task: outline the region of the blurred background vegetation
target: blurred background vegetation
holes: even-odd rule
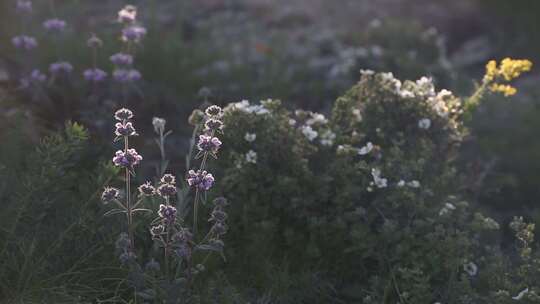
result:
[[[3,221],[9,229],[2,241],[13,255],[0,257],[15,268],[4,268],[1,279],[10,287],[1,290],[32,291],[31,285],[42,281],[39,275],[22,276],[15,284],[11,280],[13,273],[27,270],[50,256],[73,250],[68,244],[75,239],[83,238],[112,246],[112,240],[103,240],[103,230],[83,235],[84,227],[99,225],[93,190],[101,187],[112,169],[103,164],[111,152],[111,114],[118,105],[118,85],[110,83],[96,91],[82,80],[82,71],[92,64],[91,50],[86,47],[86,41],[93,32],[105,42],[98,56],[98,66],[110,73],[112,68],[108,58],[120,49],[119,28],[115,13],[126,4],[135,4],[139,10],[139,18],[149,31],[137,53],[135,66],[144,75],[131,96],[130,106],[137,114],[137,123],[141,132],[151,132],[153,116],[165,117],[175,136],[168,143],[174,170],[181,172],[191,133],[187,120],[190,113],[207,99],[221,105],[242,99],[255,100],[270,98],[281,99],[289,110],[297,107],[328,113],[335,99],[358,80],[360,68],[392,72],[401,79],[416,79],[425,75],[432,77],[438,88],[449,88],[458,95],[468,95],[473,89],[470,79],[481,79],[486,61],[505,57],[528,58],[538,66],[540,59],[540,2],[533,0],[466,0],[444,1],[416,0],[254,0],[116,1],[64,0],[35,2],[32,17],[26,21],[14,11],[15,1],[0,1],[0,199],[4,202]],[[503,223],[508,223],[514,214],[524,214],[540,225],[540,136],[540,96],[538,67],[518,82],[519,93],[510,101],[495,97],[478,108],[470,126],[470,136],[461,151],[460,164],[463,174],[482,178],[470,182],[467,190],[489,214]],[[44,71],[59,57],[71,62],[76,69],[68,82],[49,86],[41,92],[20,89],[20,79],[35,67]],[[49,209],[56,200],[63,203],[54,207],[66,221],[44,220],[50,229],[68,231],[55,241],[58,246],[45,253],[37,249],[51,241],[44,236],[26,228],[52,215]],[[50,287],[65,274],[96,266],[91,262],[110,258],[102,247],[71,263],[78,269],[58,269],[56,264],[44,265],[36,274],[57,270],[59,277],[50,276]],[[41,45],[28,58],[13,48],[10,38],[23,32],[36,36]],[[59,39],[53,39],[42,30],[41,22],[54,16],[68,21],[68,31]],[[151,142],[138,142],[147,163],[146,172],[151,171],[159,157]],[[41,201],[31,208],[45,212],[26,217],[27,207],[21,207],[21,197],[28,201]],[[84,210],[69,211],[73,203],[89,199]],[[12,222],[14,213],[31,222],[26,223]],[[11,243],[17,230],[24,242]],[[100,282],[86,293],[100,293]],[[40,196],[45,190],[55,194],[49,198]],[[66,121],[77,122],[85,128],[75,125],[66,126]],[[50,169],[40,161],[44,158],[51,164]],[[106,265],[93,271],[105,271]],[[64,148],[55,152],[55,146]]]

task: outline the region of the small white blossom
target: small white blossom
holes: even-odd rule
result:
[[[471,276],[476,276],[478,269],[477,265],[473,262],[469,262],[463,266],[464,271],[468,273],[470,277]]]
[[[359,149],[358,154],[361,155],[365,155],[371,152],[373,148],[373,144],[370,142],[368,142],[365,146]]]
[[[405,185],[405,181],[404,180],[400,180],[397,184],[398,187],[404,187]]]
[[[326,124],[328,121],[323,114],[317,113],[311,113],[311,118],[309,118],[306,122],[307,125],[309,126],[317,124]]]
[[[244,139],[248,142],[253,142],[256,138],[256,134],[254,133],[246,133],[244,137]]]
[[[246,113],[250,113],[258,115],[268,114],[270,111],[262,105],[251,105],[249,101],[247,100],[242,100],[242,101],[235,103],[232,104],[228,106],[224,109],[224,111],[235,110],[241,111]]]
[[[163,132],[166,124],[166,120],[162,118],[157,117],[153,117],[152,122],[155,132],[158,133]]]
[[[336,134],[330,130],[327,130],[327,131],[321,134],[321,138],[320,141],[323,146],[332,146],[336,137]]]
[[[373,182],[377,187],[378,188],[383,188],[387,187],[387,179],[380,176],[381,172],[380,169],[374,168],[373,167],[371,172],[373,177]]]
[[[420,94],[423,96],[434,96],[435,94],[435,90],[432,78],[429,78],[424,76],[415,82],[418,90],[418,94]]]
[[[361,122],[363,118],[362,117],[361,113],[359,109],[354,109],[353,108],[352,113],[354,117],[357,122]]]
[[[408,90],[402,89],[404,90],[400,90],[399,95],[403,98],[414,98],[415,96],[413,92]]]
[[[126,22],[131,23],[135,21],[137,15],[137,11],[136,7],[131,5],[128,5],[118,12],[118,22],[122,23]]]
[[[294,126],[296,124],[296,120],[291,118],[288,122],[290,126]]]
[[[257,162],[257,153],[255,151],[251,150],[250,150],[246,153],[245,158],[245,159],[247,163],[251,163],[256,164]]]
[[[449,203],[445,203],[445,205],[439,212],[439,216],[443,216],[443,215],[447,214],[456,209],[456,208],[453,204]]]
[[[415,180],[408,182],[407,185],[412,188],[419,188],[420,186],[420,182],[416,180]]]
[[[302,128],[302,132],[306,137],[309,141],[313,141],[314,139],[318,137],[318,132],[314,130],[309,126],[303,126]]]
[[[418,127],[425,130],[429,129],[431,125],[431,120],[427,118],[423,118],[418,121]]]
[[[361,75],[373,75],[376,73],[372,70],[368,69],[361,69],[360,72]]]

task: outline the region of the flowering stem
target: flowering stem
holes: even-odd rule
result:
[[[193,225],[193,233],[194,237],[196,237],[197,231],[197,227],[198,209],[199,191],[199,189],[196,189],[195,198],[194,197],[194,202]]]
[[[132,214],[130,198],[130,170],[127,166],[125,169],[126,191],[126,201],[128,229],[128,234],[129,236],[131,249],[134,250],[134,239],[132,225]],[[124,136],[124,152],[127,156],[128,152],[129,144],[128,137]]]

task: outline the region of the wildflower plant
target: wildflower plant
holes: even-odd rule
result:
[[[499,64],[494,60],[490,60],[486,65],[485,70],[485,74],[480,85],[478,87],[474,94],[468,99],[466,108],[469,112],[476,107],[477,107],[482,97],[487,92],[500,93],[507,97],[517,93],[517,89],[509,83],[517,78],[524,73],[528,72],[532,69],[533,63],[526,59],[520,59],[504,58]]]
[[[444,303],[461,298],[480,299],[473,282],[487,271],[479,256],[484,247],[478,240],[479,235],[489,236],[499,229],[499,224],[491,218],[474,211],[459,191],[461,178],[455,166],[459,148],[468,132],[463,122],[470,113],[469,100],[458,97],[448,90],[437,90],[431,78],[423,77],[415,81],[401,81],[390,74],[363,70],[360,82],[335,101],[330,117],[305,110],[288,111],[278,100],[264,100],[259,103],[244,101],[230,104],[224,108],[223,122],[228,126],[224,139],[228,144],[218,162],[226,177],[219,185],[233,201],[242,201],[242,207],[233,205],[228,216],[235,222],[232,233],[245,235],[241,239],[251,239],[251,243],[237,242],[227,247],[236,249],[227,254],[231,268],[251,262],[248,268],[263,273],[265,263],[277,263],[286,258],[293,264],[296,272],[305,271],[315,264],[341,282],[340,293],[346,294],[346,298],[369,303]]]
[[[200,165],[195,169],[189,170],[185,180],[178,180],[173,174],[163,172],[169,168],[165,153],[165,140],[171,132],[165,130],[166,120],[155,117],[152,122],[157,137],[156,142],[160,150],[161,162],[157,172],[161,175],[156,184],[148,181],[137,187],[137,194],[133,194],[131,188],[131,178],[135,173],[135,168],[143,158],[129,146],[129,139],[137,134],[132,122],[133,114],[130,110],[124,108],[117,111],[114,116],[116,120],[115,141],[123,142],[125,149],[117,151],[112,162],[125,171],[125,186],[123,191],[107,186],[102,195],[102,200],[106,203],[113,202],[116,208],[109,211],[105,215],[127,214],[127,233],[122,233],[116,244],[121,262],[128,265],[133,277],[141,277],[141,280],[134,280],[132,286],[135,290],[137,296],[146,299],[167,299],[183,297],[190,297],[196,275],[204,270],[211,253],[216,252],[224,257],[223,251],[224,247],[223,236],[227,231],[227,214],[225,210],[228,204],[226,199],[222,197],[215,198],[212,203],[208,220],[208,229],[203,235],[198,221],[200,205],[206,204],[208,192],[214,184],[215,178],[208,170],[209,157],[217,158],[221,142],[216,136],[223,131],[222,110],[219,106],[209,106],[194,133],[194,138],[198,135],[199,141],[193,144],[198,151],[194,159],[200,159]],[[150,254],[151,258],[143,267],[139,265],[134,239],[134,215],[138,212],[154,212],[141,206],[146,202],[160,202],[155,217],[151,222],[147,231],[154,243],[153,249],[162,252],[158,255]],[[189,198],[190,189],[194,192],[193,201],[190,207],[193,211],[191,227],[184,208]]]

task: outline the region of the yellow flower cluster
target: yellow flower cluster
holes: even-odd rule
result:
[[[490,86],[490,90],[493,92],[498,92],[504,94],[504,96],[511,96],[517,93],[517,89],[514,87],[510,85],[498,84],[495,83]]]
[[[517,60],[509,58],[505,58],[499,64],[494,60],[489,61],[486,66],[486,73],[484,77],[484,82],[486,85],[497,81],[497,80],[510,81],[520,76],[522,73],[530,71],[532,67],[532,62],[528,60]],[[492,83],[490,87],[490,91],[502,93],[506,96],[510,96],[517,93],[517,89],[509,84]]]

